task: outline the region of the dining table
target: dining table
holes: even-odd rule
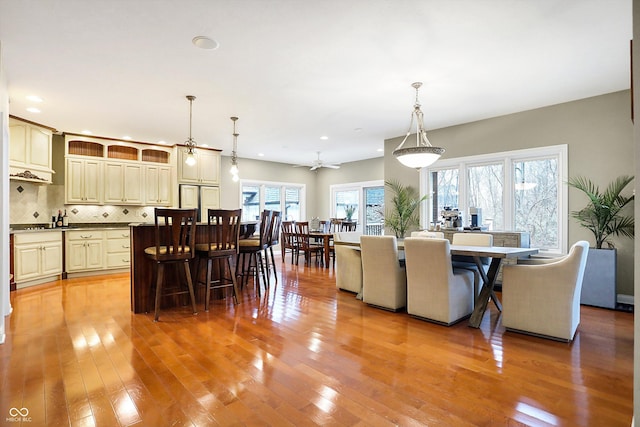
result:
[[[475,300],[474,309],[469,319],[469,326],[475,328],[479,328],[488,305],[489,301],[493,300],[498,310],[502,309],[501,304],[494,292],[496,282],[499,270],[504,259],[510,259],[529,256],[538,253],[538,248],[483,246],[450,245],[450,251],[451,255],[459,255],[472,257],[478,268],[482,281],[482,285],[479,293]],[[360,247],[360,242],[345,242],[339,241],[334,243],[336,245],[343,245],[355,247]],[[482,258],[492,258],[488,269],[485,273],[482,263]],[[403,239],[399,239],[397,245],[399,250],[404,250],[404,243]]]

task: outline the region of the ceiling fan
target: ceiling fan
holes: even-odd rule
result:
[[[325,163],[320,159],[320,151],[317,151],[317,159],[313,161],[313,162],[310,166],[310,171],[314,171],[320,168],[325,168],[338,169],[341,167],[337,164]],[[293,165],[293,167],[307,167],[310,165]]]

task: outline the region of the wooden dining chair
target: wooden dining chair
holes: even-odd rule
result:
[[[323,263],[323,252],[324,248],[322,244],[311,241],[309,233],[309,222],[296,222],[296,240],[298,248],[298,253],[303,250],[305,258],[305,264],[310,266],[311,260],[311,256],[315,255],[316,259],[316,263]],[[298,262],[298,258],[296,255],[296,265]]]
[[[238,304],[237,293],[237,286],[235,273],[232,269],[231,261],[237,256],[240,229],[241,209],[233,210],[208,209],[207,243],[196,244],[195,249],[199,261],[206,261],[206,270],[203,282],[197,281],[196,286],[201,284],[206,287],[205,302],[204,306],[205,311],[209,311],[210,296],[211,290],[231,288],[234,304]],[[215,260],[217,264],[216,272],[212,267]]]
[[[283,221],[281,224],[281,253],[282,261],[284,262],[286,258],[286,253],[288,250],[291,254],[291,263],[297,262],[297,248],[295,226],[295,221]]]
[[[144,249],[145,255],[155,263],[154,268],[152,289],[155,286],[155,292],[150,292],[151,298],[155,294],[154,311],[155,309],[154,321],[158,322],[162,297],[189,294],[193,309],[193,315],[197,314],[194,292],[189,263],[195,257],[195,244],[197,213],[197,209],[177,209],[155,208],[155,245]],[[166,264],[174,264],[178,269],[178,278],[185,279],[170,287],[165,287],[165,268]],[[186,289],[183,287],[186,281]]]

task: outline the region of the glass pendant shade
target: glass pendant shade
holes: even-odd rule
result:
[[[393,155],[405,166],[419,169],[429,166],[439,159],[441,155],[445,152],[444,148],[432,146],[427,137],[423,122],[423,114],[420,108],[421,106],[418,99],[418,91],[422,83],[416,82],[411,85],[416,89],[416,98],[411,118],[409,129],[405,137],[399,146],[393,151]],[[414,121],[416,124],[415,137],[416,135],[416,142],[415,146],[404,146],[410,136]]]

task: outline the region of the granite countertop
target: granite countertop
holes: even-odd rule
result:
[[[51,228],[46,224],[10,224],[10,234],[21,233],[41,232],[58,231],[88,230],[93,229],[110,229],[129,228],[130,223],[74,223],[67,227],[61,227]]]

